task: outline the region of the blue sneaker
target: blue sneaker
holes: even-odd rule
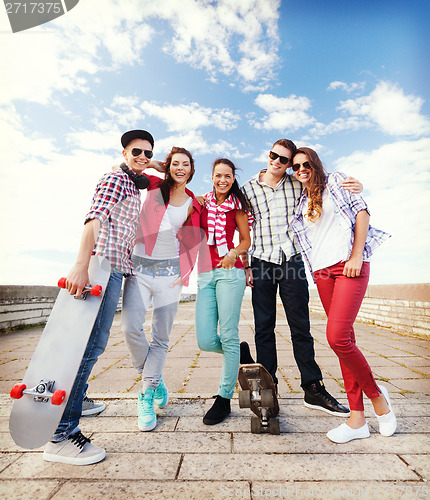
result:
[[[163,380],[161,380],[155,391],[154,400],[155,404],[160,408],[164,408],[168,403],[169,399],[169,392],[167,387],[164,383]]]
[[[139,392],[138,397],[138,426],[139,430],[144,431],[149,431],[155,428],[156,424],[156,414],[154,408],[154,391],[152,388],[148,388],[145,393]]]

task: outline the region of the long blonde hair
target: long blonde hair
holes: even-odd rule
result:
[[[304,215],[307,219],[314,223],[318,220],[322,213],[322,194],[326,185],[326,173],[320,159],[315,151],[310,148],[302,147],[297,150],[294,156],[295,156],[301,153],[305,155],[312,168],[310,180],[306,188],[306,193],[309,200],[307,213]]]

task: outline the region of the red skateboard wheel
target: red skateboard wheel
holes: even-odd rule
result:
[[[65,399],[66,393],[64,390],[56,390],[53,394],[51,400],[51,404],[56,405],[61,405]]]
[[[90,294],[93,296],[100,296],[102,292],[102,287],[99,285],[94,285],[91,289]]]
[[[63,277],[59,279],[58,283],[58,287],[61,288],[66,288],[66,279],[68,278]]]
[[[17,384],[15,385],[14,385],[10,393],[10,396],[14,399],[19,399],[23,396],[23,392],[26,388],[26,385],[24,384]]]

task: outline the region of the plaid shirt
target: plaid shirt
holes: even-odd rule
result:
[[[286,174],[274,189],[267,184],[259,180],[260,174],[266,172],[264,170],[243,184],[242,189],[249,203],[253,208],[255,220],[252,246],[249,254],[258,259],[277,264],[282,264],[282,251],[287,260],[300,251],[294,240],[294,235],[290,227],[291,222],[302,191],[301,183],[290,175]]]
[[[340,224],[346,229],[350,229],[351,233],[348,250],[348,256],[350,256],[354,242],[355,232],[355,223],[357,215],[360,211],[365,210],[370,214],[367,205],[361,196],[353,193],[342,188],[340,185],[347,176],[340,172],[336,172],[329,174],[326,178],[326,187],[334,205],[335,213]],[[299,202],[294,219],[291,224],[302,254],[308,265],[311,272],[312,270],[310,259],[311,244],[307,234],[307,228],[304,222],[303,212],[309,199],[304,191]],[[388,234],[369,225],[368,233],[363,253],[363,259],[368,259],[373,253],[378,246],[391,236]]]
[[[99,255],[109,259],[113,271],[129,274],[134,274],[133,266],[131,259],[140,209],[140,192],[127,174],[119,168],[113,172],[105,174],[97,185],[90,210],[85,219],[85,223],[93,219],[99,219],[101,226],[92,255]]]

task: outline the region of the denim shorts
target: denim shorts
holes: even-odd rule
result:
[[[154,259],[149,259],[145,258],[135,255],[132,256],[132,261],[136,272],[146,275],[153,276],[174,276],[180,274],[180,270],[179,257],[171,259],[160,260]]]

